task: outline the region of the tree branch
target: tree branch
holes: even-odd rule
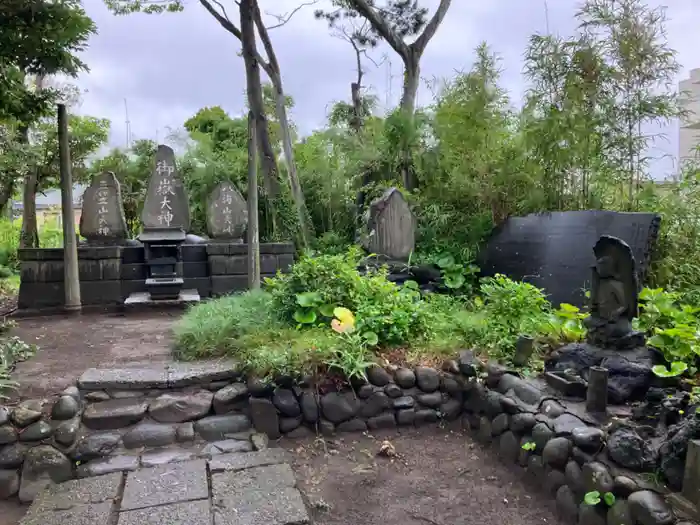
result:
[[[263,61],[261,61],[261,65],[270,78],[273,83],[277,83],[276,82],[272,75],[279,76],[279,66],[268,31],[262,20],[261,14],[257,0],[252,0],[253,14],[255,23],[269,61],[268,65]]]
[[[350,2],[360,14],[368,20],[372,26],[386,41],[404,60],[408,60],[409,48],[406,44],[391,28],[383,17],[373,10],[367,0],[350,0]],[[449,8],[451,0],[442,0],[438,11],[443,8],[445,2]],[[437,27],[438,21],[433,32],[434,33]],[[428,31],[427,25],[424,34]]]
[[[278,24],[271,26],[266,29],[272,30],[280,27],[284,25],[289,22],[294,15],[303,8],[316,4],[319,0],[311,0],[307,2],[304,2],[297,7],[288,14],[281,15],[277,15],[266,12],[267,15],[272,16],[278,20]]]
[[[451,4],[451,0],[440,0],[440,3],[435,13],[426,26],[421,34],[409,47],[420,56],[424,51],[427,44],[434,35],[445,16]]]

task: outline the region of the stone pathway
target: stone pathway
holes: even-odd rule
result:
[[[68,481],[57,485],[51,485],[37,497],[22,521],[21,525],[256,525],[301,525],[309,523],[309,517],[293,472],[289,464],[290,458],[286,451],[272,448],[254,452],[215,455],[212,460],[201,459],[161,465],[150,468],[143,467],[131,472],[120,472]]]

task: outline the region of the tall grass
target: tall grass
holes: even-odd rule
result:
[[[13,221],[3,217],[0,221],[0,265],[15,271],[19,269],[19,264],[17,253],[19,245],[22,222],[20,218]],[[58,219],[51,217],[39,225],[39,245],[43,248],[59,248],[63,246],[62,229],[59,225]]]

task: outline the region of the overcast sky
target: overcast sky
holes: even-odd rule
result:
[[[97,24],[99,34],[93,37],[84,59],[92,70],[78,79],[78,86],[85,91],[79,113],[109,118],[112,122],[111,146],[122,146],[126,143],[125,106],[126,99],[133,138],[150,138],[164,141],[169,129],[177,129],[201,107],[220,105],[234,116],[244,109],[244,71],[239,42],[222,28],[195,0],[186,0],[185,12],[176,14],[113,16],[100,0],[84,0],[85,9]],[[468,69],[473,59],[473,49],[484,40],[502,57],[503,83],[518,103],[525,87],[522,75],[523,55],[530,34],[546,31],[548,18],[550,32],[568,35],[576,28],[574,14],[579,2],[572,0],[550,0],[547,18],[544,0],[454,0],[446,18],[428,47],[421,63],[424,82],[419,92],[419,103],[429,104],[433,96],[425,81],[452,76],[455,71]],[[349,100],[349,85],[354,76],[354,54],[348,44],[331,36],[325,23],[314,19],[313,9],[326,5],[327,0],[320,0],[317,5],[298,12],[288,24],[271,32],[281,67],[285,89],[296,101],[291,117],[304,134],[324,125],[329,106],[336,100]],[[687,77],[689,70],[700,66],[700,0],[648,0],[651,6],[668,4],[668,37],[683,67],[682,78]],[[378,63],[385,53],[388,58],[379,69],[368,63],[367,82],[383,104],[396,105],[401,89],[401,61],[388,48],[382,47],[373,54]],[[276,14],[290,13],[302,0],[260,0],[262,10]],[[677,125],[668,127],[668,143],[658,142],[655,155],[677,155]],[[656,177],[674,170],[672,161],[657,162]],[[422,4],[434,11],[439,0],[423,0]],[[223,5],[230,5],[231,18],[235,19],[234,0],[222,0]]]

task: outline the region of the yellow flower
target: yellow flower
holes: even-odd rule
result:
[[[339,307],[334,309],[335,318],[331,321],[331,328],[338,333],[344,333],[353,331],[355,327],[355,318],[351,311],[346,308]]]

